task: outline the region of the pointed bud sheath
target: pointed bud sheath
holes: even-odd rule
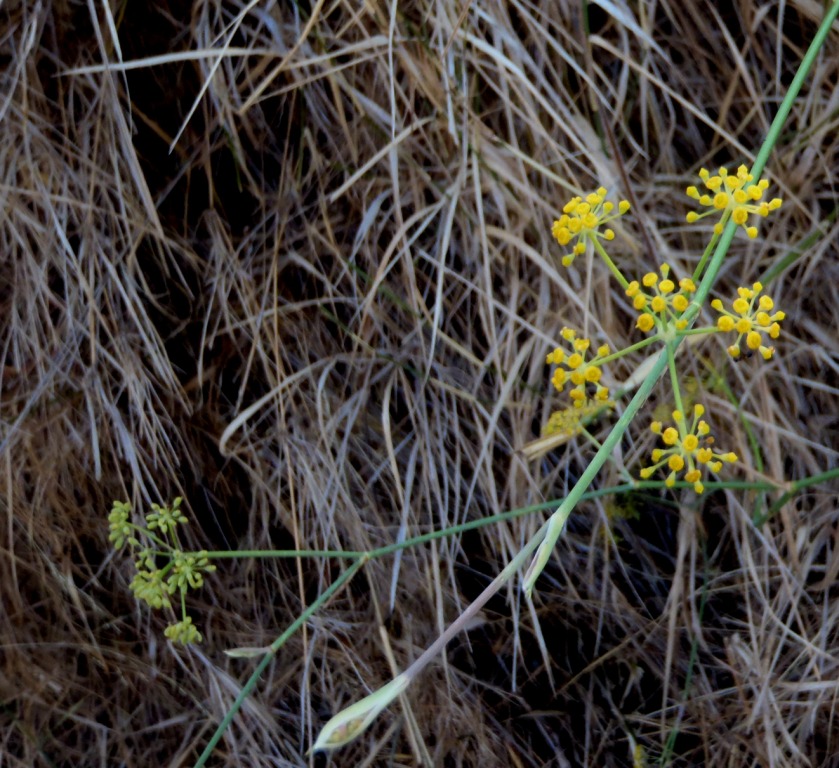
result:
[[[385,686],[340,712],[326,723],[309,753],[321,750],[332,750],[343,746],[358,737],[386,707],[390,705],[409,685],[410,679],[402,673]]]
[[[272,652],[271,646],[265,646],[263,647],[243,647],[224,650],[223,653],[230,658],[245,659],[260,658]]]

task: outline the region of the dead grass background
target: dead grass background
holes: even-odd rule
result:
[[[3,613],[0,623],[0,766],[191,765],[233,700],[253,663],[224,657],[225,648],[268,645],[347,565],[337,560],[226,562],[190,604],[206,639],[198,650],[173,650],[163,638],[165,620],[130,599],[130,562],[108,550],[106,516],[112,498],[130,499],[138,510],[181,493],[189,502],[191,547],[367,550],[404,537],[560,496],[585,464],[589,448],[571,444],[528,466],[516,450],[536,435],[553,407],[544,355],[565,324],[619,348],[634,338],[627,303],[598,263],[560,270],[549,224],[568,196],[603,184],[633,201],[612,252],[633,275],[666,260],[681,272],[695,265],[709,232],[684,225],[684,188],[701,165],[749,163],[819,21],[820,2],[599,2],[588,5],[588,29],[579,4],[558,0],[250,3],[208,1],[105,4],[42,0],[2,4],[0,299]],[[404,669],[539,526],[541,513],[376,561],[285,647],[214,753],[211,765],[631,765],[631,738],[644,746],[650,765],[835,765],[839,646],[836,484],[803,493],[762,529],[749,522],[760,499],[736,490],[671,498],[632,497],[584,505],[573,518],[529,612],[515,588],[493,601],[472,630],[362,740],[329,758],[303,756],[327,717]],[[752,243],[738,236],[720,279],[721,295],[757,278],[811,234],[816,238],[770,288],[790,318],[772,364],[727,366],[721,346],[709,343],[685,371],[705,388],[719,444],[745,457],[736,472],[781,483],[832,468],[837,457],[838,275],[835,233],[839,48],[834,32],[767,167],[786,202]],[[639,427],[599,480],[612,485],[650,449]],[[726,375],[763,455],[759,464],[733,406],[712,383],[708,366]],[[68,70],[155,56],[158,63],[112,72]]]

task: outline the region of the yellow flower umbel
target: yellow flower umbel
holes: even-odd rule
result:
[[[552,224],[552,235],[563,248],[576,241],[570,253],[565,254],[562,258],[563,265],[569,268],[576,256],[584,254],[589,240],[593,242],[600,237],[608,241],[614,240],[615,232],[609,228],[599,232],[600,227],[626,213],[631,206],[627,200],[619,201],[616,213],[614,203],[604,201],[608,191],[601,186],[596,192],[588,195],[585,200],[581,197],[575,197],[564,206],[562,216]]]
[[[561,393],[569,380],[573,386],[569,393],[576,407],[581,408],[585,406],[587,401],[586,384],[596,385],[594,399],[603,402],[608,401],[608,389],[599,384],[602,374],[598,361],[609,354],[608,345],[603,345],[598,348],[595,356],[589,360],[585,360],[591,344],[589,339],[576,337],[576,332],[568,328],[563,328],[560,335],[570,346],[570,352],[558,347],[546,357],[546,363],[557,366],[552,378],[552,384]]]
[[[776,197],[770,201],[762,201],[763,194],[768,187],[768,180],[762,179],[745,189],[745,185],[752,181],[753,177],[745,165],[741,165],[735,175],[730,175],[725,167],[720,168],[717,175],[713,176],[704,168],[700,170],[699,175],[709,193],[700,193],[696,186],[687,187],[686,194],[701,205],[711,209],[701,214],[691,210],[687,215],[688,224],[720,211],[724,212],[721,219],[715,226],[714,230],[717,235],[721,234],[729,213],[737,225],[742,227],[750,238],[757,237],[757,226],[747,224],[749,215],[767,216],[782,205],[782,200]]]
[[[677,329],[683,329],[687,323],[680,318],[690,304],[690,297],[696,290],[696,286],[691,278],[683,278],[678,285],[679,290],[676,292],[677,285],[669,278],[670,266],[662,263],[660,270],[661,278],[653,272],[647,273],[643,278],[641,284],[637,281],[632,281],[626,289],[626,295],[633,299],[633,307],[640,312],[635,326],[644,332],[648,332],[658,325],[666,324],[671,321]],[[641,285],[652,290],[648,292],[643,291]]]
[[[764,287],[757,281],[751,288],[741,287],[737,288],[738,298],[732,303],[733,312],[725,310],[722,302],[718,299],[711,302],[712,308],[721,313],[717,323],[718,330],[725,332],[736,331],[738,336],[734,344],[728,347],[729,354],[736,359],[741,355],[740,343],[745,335],[746,347],[751,351],[758,351],[765,360],[770,360],[774,353],[774,347],[764,346],[764,333],[772,339],[777,339],[780,333],[780,323],[785,317],[785,312],[779,311],[769,314],[774,307],[774,301],[768,296],[758,296]]]
[[[651,424],[651,430],[654,434],[659,435],[667,447],[663,449],[653,449],[651,456],[654,464],[641,470],[640,475],[642,479],[647,479],[665,464],[671,472],[664,483],[669,487],[674,485],[680,472],[684,471],[684,480],[693,484],[696,493],[701,494],[704,490],[701,467],[705,466],[713,472],[718,472],[724,464],[738,461],[735,453],[718,454],[712,450],[713,438],[709,437],[710,427],[702,418],[706,409],[698,403],[694,408],[694,416],[689,428],[682,413],[676,410],[671,413],[676,426],[663,428],[661,422],[655,421]]]

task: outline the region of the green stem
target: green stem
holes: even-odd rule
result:
[[[691,336],[715,334],[721,331],[715,326],[703,326],[705,327],[695,328],[688,330],[681,331],[677,330],[676,333],[680,336],[684,336],[686,337]]]
[[[643,349],[658,341],[660,337],[658,335],[654,335],[621,350],[610,354],[598,360],[597,364],[601,366]]]
[[[684,413],[683,403],[679,383],[678,372],[676,366],[674,348],[672,343],[668,341],[666,345],[668,356],[668,364],[671,380],[672,391],[676,410]]]
[[[714,249],[719,237],[714,230],[714,233],[699,262],[692,277],[695,283],[701,278],[705,265],[707,261]],[[722,221],[723,223],[725,220],[725,216]]]
[[[305,558],[330,558],[355,560],[362,557],[370,557],[371,553],[360,551],[325,550],[226,550],[224,551],[211,551],[199,553],[210,559],[244,559],[251,558],[255,559],[288,558],[296,557]],[[199,552],[185,554],[198,556]]]
[[[170,543],[160,538],[151,531],[144,527],[139,526],[129,522],[130,527],[138,534],[138,541],[141,535],[142,536],[147,538],[159,546],[165,551],[171,551],[172,548]]]
[[[618,268],[614,263],[611,258],[605,250],[597,237],[594,236],[590,238],[594,245],[595,250],[596,250],[614,276],[625,290],[628,288],[629,283]]]
[[[477,519],[436,531],[405,539],[399,542],[367,551],[315,550],[250,550],[209,552],[205,551],[185,552],[185,556],[202,556],[212,559],[264,558],[269,559],[315,558],[356,559],[365,558],[370,561],[436,540],[447,538],[507,521],[532,515],[556,507],[558,500],[555,499]],[[663,481],[654,480],[644,481],[633,480],[619,485],[590,490],[583,494],[580,501],[588,501],[613,495],[617,496],[639,490],[657,491],[667,487]],[[731,489],[764,492],[781,490],[777,484],[766,481],[712,481],[705,484],[708,489]],[[677,482],[673,487],[693,488],[693,484]]]
[[[839,478],[839,467],[822,473],[798,480],[791,484],[790,488],[769,508],[765,514],[756,517],[753,522],[755,526],[762,526],[799,492],[803,489],[815,485],[834,479]]]
[[[839,2],[834,0],[826,11],[825,16],[810,45],[768,131],[767,137],[760,149],[751,170],[752,175],[758,180],[764,169],[770,154],[778,139],[793,105],[827,37],[834,22],[839,14]]]

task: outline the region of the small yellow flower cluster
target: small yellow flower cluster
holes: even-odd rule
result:
[[[687,322],[680,317],[688,307],[690,302],[690,297],[696,290],[696,286],[691,278],[680,279],[678,287],[680,291],[676,292],[676,284],[669,278],[670,268],[666,263],[660,266],[661,281],[655,272],[647,273],[643,278],[640,285],[638,281],[632,281],[626,289],[626,295],[633,299],[633,307],[640,312],[635,326],[644,332],[649,332],[659,323],[666,323],[672,320],[676,329],[683,329]],[[642,291],[641,285],[648,289],[653,289],[653,293]]]
[[[737,289],[738,297],[732,304],[733,312],[725,310],[722,302],[718,299],[711,302],[712,308],[721,313],[717,323],[718,330],[725,332],[735,331],[739,334],[736,342],[727,348],[729,353],[735,359],[741,356],[740,342],[745,334],[746,347],[751,351],[758,351],[765,360],[770,360],[774,353],[774,347],[768,347],[763,344],[763,333],[776,340],[780,333],[780,323],[785,317],[785,313],[781,311],[769,314],[774,307],[774,302],[768,295],[758,296],[763,288],[761,282],[755,282],[751,289],[742,286]],[[754,307],[757,299],[757,308]]]
[[[596,399],[583,403],[576,404],[572,407],[553,412],[542,429],[542,437],[560,435],[570,439],[582,432],[585,421],[594,416],[606,406],[613,405],[609,400]]]
[[[717,235],[722,233],[726,215],[730,212],[734,222],[743,228],[751,239],[757,237],[757,227],[748,225],[749,214],[764,217],[782,205],[782,200],[776,197],[770,201],[762,201],[763,194],[768,187],[768,180],[762,179],[745,189],[745,185],[754,179],[745,165],[741,165],[734,176],[729,173],[726,168],[720,168],[717,175],[711,176],[710,172],[704,168],[700,170],[699,176],[710,193],[700,193],[696,186],[689,186],[686,191],[687,195],[709,210],[701,214],[693,211],[687,214],[687,222],[692,223],[720,211],[724,212],[722,219],[715,226],[714,230]]]
[[[596,385],[595,400],[602,403],[608,400],[608,389],[599,384],[602,374],[602,370],[598,361],[610,354],[607,344],[598,348],[595,356],[589,360],[585,360],[591,345],[590,339],[577,338],[576,332],[568,328],[563,328],[560,335],[570,346],[570,353],[558,347],[545,358],[548,364],[557,366],[552,378],[552,384],[561,393],[569,381],[573,386],[569,393],[576,407],[581,408],[586,405],[588,398],[586,391],[586,384]]]
[[[651,424],[651,431],[661,437],[667,448],[653,450],[651,456],[654,464],[641,470],[640,475],[642,479],[647,479],[662,466],[667,465],[671,472],[665,482],[668,487],[675,485],[678,473],[684,471],[684,480],[693,484],[696,493],[700,495],[704,491],[700,466],[707,466],[712,472],[718,472],[724,464],[738,461],[735,453],[717,454],[712,449],[713,439],[709,436],[710,428],[706,422],[700,418],[705,414],[704,406],[697,404],[694,408],[694,416],[689,429],[682,413],[676,410],[671,413],[676,426],[663,428],[661,422],[655,421]]]
[[[627,200],[620,201],[616,213],[614,203],[605,201],[607,190],[601,186],[595,193],[587,195],[584,201],[580,196],[574,198],[564,206],[562,216],[552,224],[552,234],[559,244],[564,247],[576,240],[571,252],[562,257],[562,264],[568,268],[577,256],[585,253],[588,241],[601,237],[607,241],[614,240],[615,232],[607,227],[602,233],[598,232],[598,228],[626,213],[631,206]]]

